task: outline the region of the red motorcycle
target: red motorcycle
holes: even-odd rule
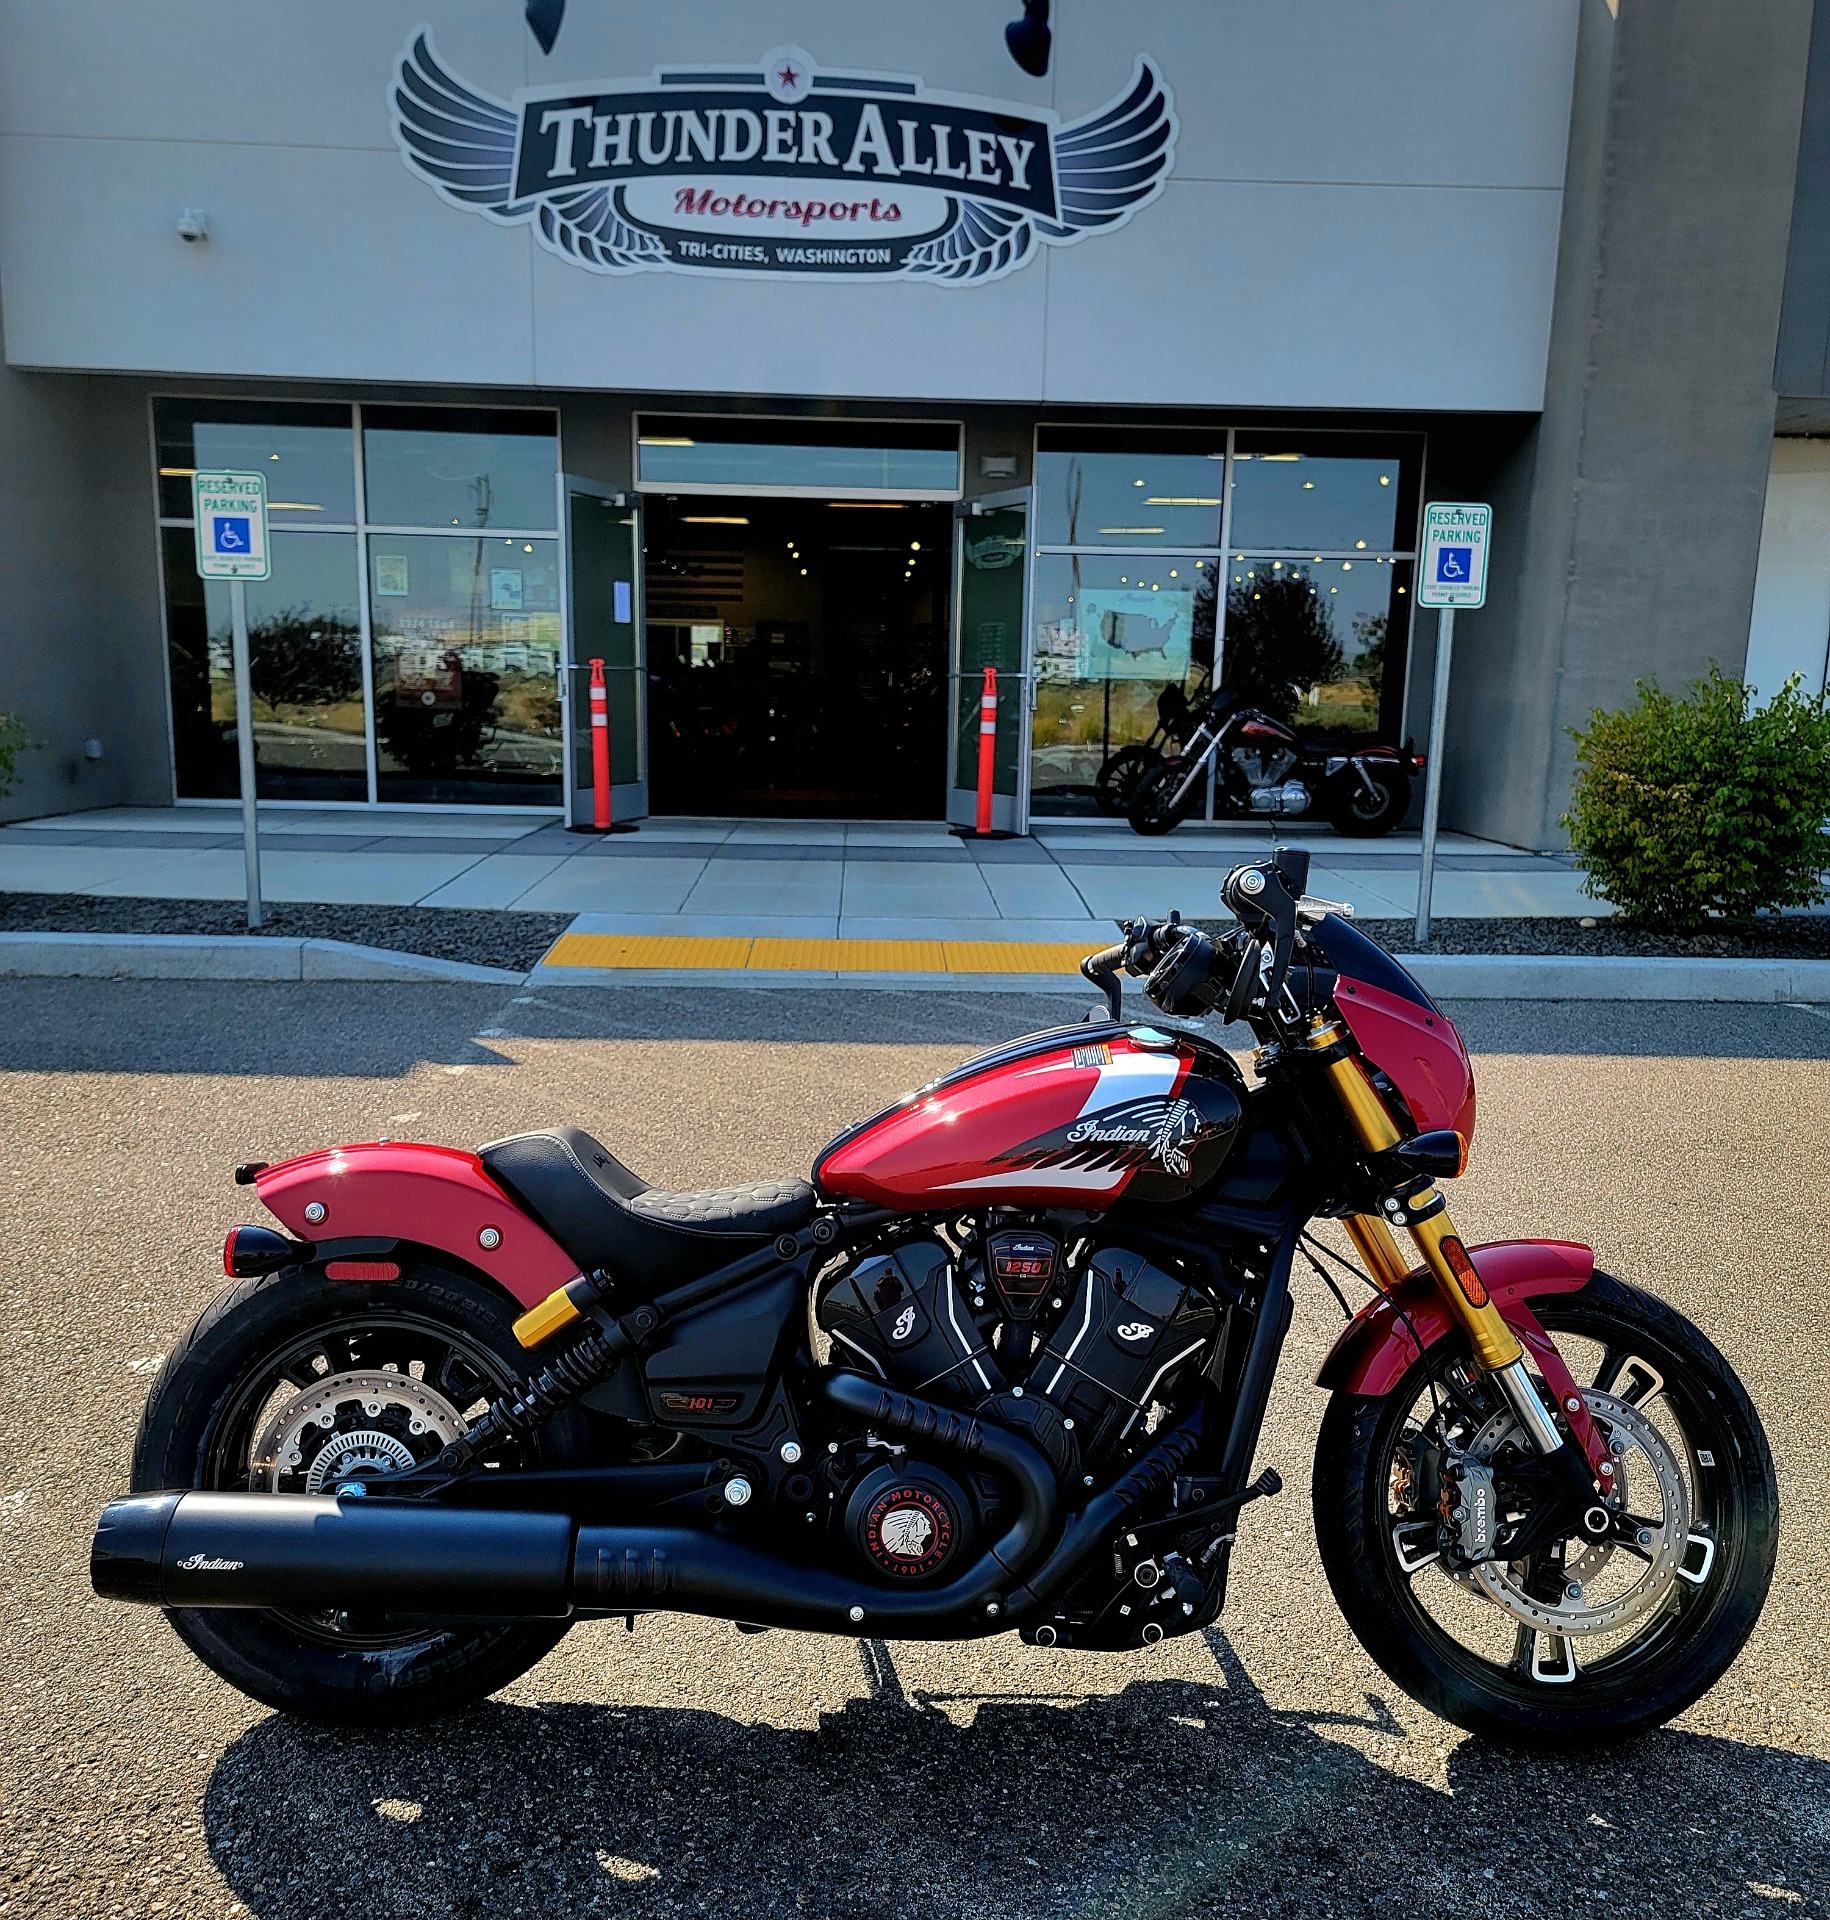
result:
[[[1778,1504],[1767,1440],[1739,1380],[1703,1334],[1658,1299],[1597,1271],[1586,1246],[1530,1240],[1465,1245],[1440,1188],[1462,1170],[1475,1122],[1473,1075],[1455,1026],[1341,911],[1303,896],[1308,856],[1288,852],[1230,873],[1221,896],[1240,924],[1225,937],[1143,920],[1082,967],[1107,997],[1101,1016],[990,1051],[833,1140],[806,1179],[695,1193],[655,1192],[577,1128],[521,1134],[471,1152],[380,1141],[237,1170],[281,1224],[229,1233],[227,1290],[170,1354],[150,1394],[126,1496],[101,1514],[91,1567],[98,1594],[159,1605],[208,1667],[264,1703],[329,1720],[403,1722],[474,1702],[530,1667],[580,1618],[672,1610],[829,1634],[959,1640],[1013,1630],[1037,1646],[1131,1651],[1202,1628],[1220,1613],[1247,1506],[1282,1489],[1252,1462],[1290,1315],[1292,1267],[1356,1271],[1310,1224],[1338,1219],[1374,1294],[1328,1355],[1312,1497],[1323,1566],[1353,1632],[1398,1685],[1445,1718],[1504,1742],[1569,1750],[1627,1738],[1678,1714],[1724,1673],[1756,1622],[1773,1572]],[[1249,1021],[1259,1041],[1253,1080],[1201,1033],[1123,1018],[1121,969],[1164,1015]]]

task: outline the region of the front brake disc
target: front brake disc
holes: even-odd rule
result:
[[[1566,1636],[1597,1634],[1631,1625],[1663,1605],[1673,1589],[1689,1540],[1689,1498],[1681,1469],[1668,1443],[1640,1410],[1625,1400],[1591,1389],[1584,1393],[1592,1415],[1610,1445],[1622,1511],[1627,1511],[1629,1483],[1637,1468],[1642,1487],[1649,1477],[1660,1497],[1662,1516],[1643,1525],[1631,1550],[1618,1540],[1584,1541],[1582,1551],[1562,1566],[1559,1597],[1547,1600],[1527,1590],[1528,1562],[1487,1561],[1453,1577],[1522,1622],[1547,1634]],[[1523,1438],[1509,1409],[1493,1416],[1476,1435],[1468,1451],[1490,1462],[1505,1442]],[[1596,1591],[1610,1565],[1627,1552],[1645,1560],[1638,1577],[1622,1590],[1603,1598]]]

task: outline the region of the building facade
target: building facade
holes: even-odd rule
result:
[[[221,803],[237,793],[227,590],[195,574],[189,476],[220,467],[267,475],[274,567],[248,594],[260,793],[296,804],[523,807],[590,816],[589,662],[603,662],[618,812],[970,819],[982,669],[998,670],[997,820],[1011,827],[1096,811],[1100,769],[1214,677],[1328,737],[1425,738],[1434,617],[1411,617],[1411,565],[1424,498],[1493,500],[1490,604],[1462,621],[1444,769],[1449,823],[1526,846],[1559,844],[1577,723],[1648,674],[1674,686],[1716,661],[1768,688],[1795,672],[1822,687],[1830,604],[1830,278],[1830,52],[1809,0],[1768,0],[1754,18],[1698,0],[1388,0],[1055,1],[1046,72],[1013,60],[1001,0],[937,0],[918,11],[845,0],[572,0],[547,51],[512,0],[370,0],[220,19],[188,7],[14,2],[0,11],[0,470],[16,563],[0,609],[0,703],[39,734],[7,817],[111,804]]]

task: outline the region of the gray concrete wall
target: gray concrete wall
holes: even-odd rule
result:
[[[16,819],[117,804],[166,804],[173,795],[145,393],[141,382],[104,378],[74,379],[0,369],[0,523],[7,531],[6,591],[0,595],[0,710],[21,716],[45,745],[20,757],[16,791],[0,800],[0,819]],[[84,757],[90,739],[101,743],[100,760]]]
[[[1736,673],[1744,662],[1776,401],[1772,383],[1812,17],[1811,0],[1769,0],[1753,11],[1702,0],[1638,0],[1612,17],[1604,0],[1584,0],[1545,410],[1535,432],[1491,477],[1503,581],[1483,615],[1459,622],[1444,819],[1454,826],[1527,846],[1559,846],[1576,753],[1569,733],[1595,709],[1627,703],[1640,676],[1676,688],[1717,663]]]

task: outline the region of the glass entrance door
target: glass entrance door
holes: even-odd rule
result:
[[[992,823],[996,831],[1027,832],[1031,682],[1027,643],[1030,491],[1022,489],[961,504],[955,524],[956,617],[954,622],[952,687],[953,715],[947,819],[968,826],[976,820],[980,703],[986,666],[997,669],[998,702]]]
[[[637,497],[566,475],[563,480],[567,553],[566,808],[569,824],[588,825],[593,817],[593,767],[589,693],[592,659],[603,660],[607,693],[612,812],[618,821],[648,815],[645,727],[646,658],[643,640],[641,511]]]

